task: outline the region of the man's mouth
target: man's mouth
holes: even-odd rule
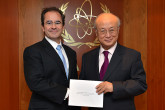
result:
[[[103,41],[109,42],[113,41],[111,40],[113,39],[107,39]]]

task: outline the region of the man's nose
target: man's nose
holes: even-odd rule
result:
[[[111,35],[111,34],[108,30],[106,33],[106,37],[110,37]]]
[[[51,27],[54,29],[56,28],[56,24],[54,23],[53,22]]]

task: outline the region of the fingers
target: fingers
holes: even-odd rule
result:
[[[101,93],[105,93],[104,94],[108,92],[113,92],[113,87],[112,83],[106,81],[104,82],[103,82],[96,86],[96,94],[97,92],[99,96]]]
[[[105,85],[101,83],[101,85],[100,83],[97,87],[96,85],[96,93],[98,93],[98,95],[99,95],[105,91]]]

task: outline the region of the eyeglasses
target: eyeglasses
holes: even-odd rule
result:
[[[116,28],[112,28],[108,30],[104,29],[101,29],[97,30],[100,35],[106,35],[108,32],[111,36],[112,35],[116,34],[118,27]]]
[[[47,25],[52,25],[53,23],[57,25],[63,23],[60,21],[56,21],[54,22],[50,20],[49,20],[44,23]]]

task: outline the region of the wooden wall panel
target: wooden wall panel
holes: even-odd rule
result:
[[[123,8],[124,12],[123,19],[124,17],[123,24],[123,45],[128,46],[126,47],[132,48],[141,52],[142,59],[144,67],[147,73],[147,1],[145,0],[124,0]],[[139,96],[135,97],[135,103],[137,110],[147,110],[147,92],[145,92],[145,93]]]
[[[39,41],[43,38],[43,34],[41,26],[41,21],[40,19],[41,11],[43,7],[43,0],[19,0],[19,36],[19,110],[28,110],[29,102],[31,94],[31,93],[25,81],[24,75],[23,62],[23,54],[24,48],[35,43]]]
[[[18,88],[19,90],[18,74],[19,76],[18,57],[19,59],[18,52],[18,11],[18,4],[17,6],[18,1],[16,0],[11,0],[13,1],[7,0],[1,0],[0,3],[0,45],[0,109],[3,110],[18,110],[18,104],[19,98],[18,100],[19,93]]]
[[[163,0],[148,0],[148,30],[147,35],[148,33],[148,40],[147,38],[148,43],[148,47],[147,52],[148,50],[147,59],[148,59],[147,61],[148,67],[147,65],[148,75],[148,92],[147,99],[148,110],[165,110],[165,1]]]

